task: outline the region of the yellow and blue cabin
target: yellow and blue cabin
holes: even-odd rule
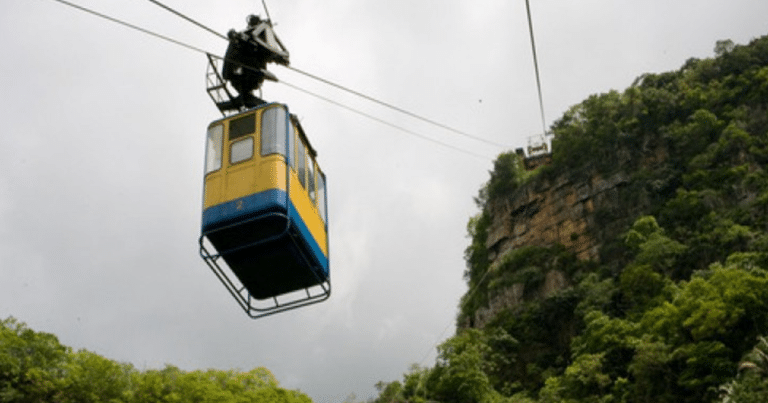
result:
[[[326,178],[316,161],[316,154],[297,118],[282,104],[270,103],[212,122],[207,131],[202,222],[200,244],[202,257],[249,315],[256,317],[324,300],[330,296],[329,250]],[[300,296],[291,298],[289,302],[281,302],[277,297],[302,290]],[[219,263],[225,261],[238,281],[233,280]],[[272,300],[266,308],[258,307],[254,300]],[[216,250],[209,252],[204,239]]]

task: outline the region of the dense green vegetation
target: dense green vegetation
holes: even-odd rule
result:
[[[482,211],[468,223],[471,245],[466,249],[468,293],[461,300],[457,334],[438,347],[438,359],[433,368],[412,367],[400,381],[379,384],[378,402],[768,402],[768,171],[768,36],[738,46],[729,41],[718,41],[713,59],[689,59],[678,71],[643,75],[623,92],[614,91],[592,96],[569,110],[553,126],[553,163],[530,176],[511,152],[499,156],[489,181],[476,199]],[[614,239],[605,239],[598,261],[581,262],[562,246],[520,248],[491,263],[485,243],[491,219],[488,204],[512,195],[518,188],[539,178],[586,178],[595,173],[606,177],[619,171],[631,178],[616,203],[628,205],[594,212],[595,232],[605,225],[617,225],[617,211],[636,212]],[[480,328],[472,326],[472,318],[501,292],[521,283],[526,294],[522,302],[502,310]],[[567,275],[570,286],[546,297],[530,294],[552,269]]]
[[[72,403],[105,402],[117,403],[188,402],[233,403],[262,402],[307,403],[312,402],[305,394],[280,388],[273,375],[266,368],[256,368],[247,372],[212,370],[187,372],[172,366],[167,366],[161,370],[138,371],[130,365],[115,362],[85,350],[73,351],[60,343],[54,335],[35,331],[13,318],[0,320],[0,402],[47,402]]]

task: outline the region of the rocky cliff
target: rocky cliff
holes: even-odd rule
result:
[[[607,174],[592,166],[574,172],[536,176],[507,196],[489,200],[486,207],[490,220],[485,244],[490,262],[489,272],[498,271],[506,256],[523,247],[531,246],[548,247],[560,245],[577,256],[579,260],[600,260],[601,248],[620,235],[638,216],[648,213],[652,198],[644,184],[635,183],[632,173],[639,169],[658,169],[666,163],[668,152],[666,148],[657,144],[655,137],[649,136],[636,148],[618,147],[613,150],[616,169]],[[570,286],[572,282],[568,275],[556,269],[546,270],[543,281],[537,283],[534,290],[528,289],[531,285],[517,283],[490,293],[487,306],[478,309],[471,320],[472,327],[482,327],[498,313],[529,299],[542,299]]]
[[[602,240],[601,232],[611,232],[609,228],[598,230],[595,221],[595,209],[618,210],[620,189],[628,183],[629,177],[625,172],[619,172],[608,178],[602,178],[598,174],[583,182],[575,182],[564,176],[552,181],[538,181],[530,186],[523,187],[508,199],[494,201],[489,208],[492,219],[486,244],[492,260],[509,251],[526,245],[549,246],[558,243],[577,254],[580,259],[594,259],[598,257],[598,250]]]

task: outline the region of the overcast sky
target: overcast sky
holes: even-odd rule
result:
[[[488,177],[493,158],[505,149],[490,146],[404,116],[277,66],[270,69],[284,81],[476,155],[459,152],[377,122],[278,83],[264,84],[263,98],[285,103],[300,117],[328,179],[333,296],[325,303],[253,322],[243,312],[198,256],[205,128],[221,115],[205,93],[206,56],[49,0],[1,0],[0,11],[0,255],[0,318],[15,316],[34,329],[56,334],[62,343],[147,369],[173,364],[187,370],[268,367],[285,388],[304,390],[317,402],[340,402],[353,392],[360,400],[375,396],[374,383],[399,379],[411,364],[434,365],[436,344],[453,334],[458,302],[466,287],[462,279],[467,220],[478,211],[472,200]],[[514,147],[527,145],[527,137],[542,133],[524,0],[282,0],[266,1],[278,35],[291,53],[291,65],[465,132]],[[531,0],[547,125],[591,94],[624,89],[641,73],[675,70],[689,57],[710,58],[716,40],[730,39],[739,44],[768,33],[768,2],[761,0],[579,0]],[[143,0],[70,0],[219,55],[227,42]],[[164,0],[167,4],[220,32],[243,27],[248,13],[265,13],[257,0]]]

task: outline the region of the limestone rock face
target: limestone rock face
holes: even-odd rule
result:
[[[489,273],[499,269],[505,255],[525,246],[551,247],[559,243],[582,260],[601,260],[601,247],[617,238],[640,216],[648,213],[654,193],[664,191],[665,183],[658,181],[649,187],[633,183],[632,172],[663,170],[669,159],[669,151],[655,136],[646,135],[633,147],[618,147],[609,154],[616,169],[606,175],[593,166],[583,166],[575,171],[565,171],[552,175],[538,175],[508,195],[490,200],[484,205],[491,219],[485,244],[490,261]],[[529,300],[543,299],[571,286],[571,281],[566,274],[553,268],[543,274],[544,281],[534,285],[514,284],[503,290],[494,289],[488,297],[488,306],[477,309],[464,325],[482,327],[500,312]]]
[[[507,252],[525,246],[549,246],[559,243],[575,253],[581,259],[596,259],[599,247],[602,243],[601,229],[595,229],[595,210],[600,209],[617,210],[621,188],[629,182],[628,174],[620,172],[606,178],[595,175],[586,182],[574,182],[568,178],[562,177],[550,182],[541,181],[531,185],[538,187],[524,186],[508,199],[497,200],[489,203],[492,220],[486,244],[493,260]]]
[[[505,254],[525,246],[537,246],[546,247],[560,244],[583,260],[598,260],[601,246],[607,241],[614,239],[648,207],[649,201],[641,199],[634,200],[629,194],[630,175],[620,171],[607,177],[598,174],[562,176],[552,180],[538,178],[518,189],[508,197],[490,201],[487,206],[491,219],[486,244],[491,262],[489,271],[497,270]],[[518,305],[526,300],[546,298],[572,285],[566,274],[558,270],[550,270],[544,274],[544,281],[533,289],[526,289],[524,284],[514,284],[489,296],[489,305],[476,310],[472,319],[472,327],[482,327],[503,310]]]

